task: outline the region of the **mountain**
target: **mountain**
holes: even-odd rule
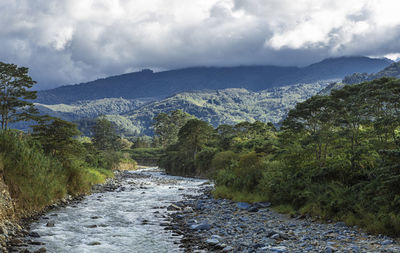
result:
[[[294,107],[297,103],[305,100],[326,87],[332,82],[340,80],[328,80],[314,83],[300,84],[269,89],[257,92],[250,91],[242,88],[232,88],[220,90],[212,90],[180,93],[162,100],[149,103],[128,112],[117,115],[107,115],[108,119],[115,123],[120,133],[127,135],[136,135],[140,134],[153,135],[151,127],[153,123],[153,117],[162,112],[167,112],[180,109],[210,123],[215,127],[222,124],[235,124],[244,121],[254,122],[256,120],[267,122],[279,123],[289,110]],[[79,122],[80,129],[87,133],[93,122],[84,119]]]
[[[341,78],[356,72],[365,72],[370,73],[375,72],[389,65],[391,61],[387,59],[374,59],[366,57],[342,57],[327,59],[317,63],[304,67],[258,66],[220,67],[197,67],[158,72],[148,70],[115,76],[75,85],[69,85],[49,90],[39,91],[37,102],[43,104],[69,104],[84,100],[93,100],[107,98],[122,98],[126,99],[149,98],[164,98],[181,92],[197,90],[213,90],[231,88],[244,88],[250,91],[259,91],[271,88],[300,83],[309,83],[328,79]]]
[[[73,121],[79,120],[83,118],[95,118],[101,115],[112,114],[122,114],[133,110],[139,108],[143,105],[155,100],[150,98],[142,99],[134,99],[112,98],[103,98],[105,99],[91,100],[79,101],[75,103],[69,104],[58,104],[50,105],[35,103],[36,109],[37,107],[42,114],[47,114],[64,119],[64,120]]]
[[[376,73],[369,74],[364,72],[365,73],[355,73],[351,75],[347,76],[343,79],[343,83],[348,84],[353,84],[360,83],[366,81],[370,81],[378,78],[385,77],[395,77],[400,78],[400,62],[394,62],[380,71]]]

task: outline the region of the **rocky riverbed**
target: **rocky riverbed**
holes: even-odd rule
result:
[[[286,215],[278,213],[270,209],[270,203],[256,203],[251,205],[246,203],[238,203],[228,200],[211,198],[210,187],[204,194],[197,196],[191,196],[186,200],[174,203],[175,211],[170,213],[172,220],[167,228],[183,236],[181,241],[187,252],[205,251],[216,252],[324,252],[400,252],[400,244],[393,239],[385,236],[369,235],[356,228],[347,227],[343,222],[324,224],[309,219],[297,218],[291,218]]]
[[[95,186],[91,195],[75,200],[65,201],[65,204],[58,204],[49,208],[46,213],[32,220],[17,234],[9,241],[8,248],[9,252],[38,253],[49,252],[53,253],[72,252],[94,252],[98,253],[119,252],[182,252],[183,248],[180,242],[181,236],[163,229],[162,224],[168,223],[170,219],[167,214],[171,203],[181,200],[187,195],[197,195],[202,186],[204,180],[169,176],[156,168],[151,168],[142,170],[117,172],[115,179],[109,180],[106,184]]]
[[[140,172],[117,172],[115,178],[93,188],[93,195],[76,199],[70,197],[52,206],[42,215],[25,222],[24,226],[10,230],[8,248],[9,252],[34,252],[38,253],[49,252],[222,252],[378,252],[400,252],[400,244],[392,238],[367,234],[356,228],[349,228],[342,222],[325,224],[308,219],[291,218],[286,215],[277,213],[272,210],[269,203],[237,203],[229,200],[213,199],[211,195],[212,186],[203,180],[189,179],[168,176],[157,170],[152,170]]]

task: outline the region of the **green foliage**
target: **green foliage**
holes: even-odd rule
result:
[[[30,91],[29,89],[36,83],[28,74],[28,68],[22,67],[18,67],[17,65],[0,62],[0,107],[1,129],[7,129],[10,122],[25,121],[32,119],[33,115],[37,112],[33,105],[33,103],[28,100],[36,99],[36,91]]]
[[[104,117],[101,117],[97,118],[96,123],[93,128],[93,136],[92,138],[93,144],[97,149],[105,151],[115,151],[120,149],[119,138],[116,133],[115,129],[111,122]]]
[[[223,125],[214,130],[215,137],[207,138],[211,132],[198,139],[194,139],[196,128],[188,123],[181,129],[177,145],[169,146],[161,164],[169,172],[186,174],[188,170],[197,171],[209,171],[208,167],[212,168],[211,176],[215,179],[216,187],[214,196],[249,202],[258,199],[269,200],[286,212],[317,216],[322,219],[343,220],[352,225],[361,226],[372,232],[399,236],[400,191],[398,187],[400,180],[400,79],[383,78],[357,85],[345,86],[341,89],[332,91],[330,96],[315,96],[297,105],[289,114],[278,132],[271,124],[242,122],[233,126]],[[200,151],[193,155],[197,147]]]
[[[232,151],[228,150],[230,151],[225,151],[217,153],[215,155],[212,160],[211,165],[212,168],[216,173],[224,169],[228,169],[233,167],[235,163],[238,159],[238,155]]]
[[[194,117],[186,113],[181,110],[177,110],[167,113],[161,113],[157,115],[154,119],[154,130],[155,134],[159,141],[162,147],[166,147],[174,144],[178,141],[178,133],[181,128],[185,125],[187,121]]]
[[[37,143],[24,136],[23,132],[9,131],[0,131],[0,156],[2,157],[4,180],[9,187],[11,196],[17,201],[17,205],[22,209],[28,211],[38,210],[51,203],[55,200],[63,197],[67,192],[67,174],[58,161],[47,156],[45,154]]]
[[[46,125],[38,125],[31,137],[21,132],[6,130],[0,131],[0,157],[2,172],[4,179],[10,190],[10,195],[17,201],[18,209],[28,213],[32,211],[38,211],[68,194],[77,195],[88,193],[92,185],[104,182],[106,178],[112,176],[112,172],[103,168],[110,168],[116,163],[120,161],[118,156],[114,161],[106,156],[111,154],[106,153],[99,154],[97,150],[86,149],[86,147],[93,147],[90,143],[84,145],[72,138],[77,132],[75,125],[54,118],[51,122]],[[96,167],[100,165],[106,165],[102,168]]]
[[[212,126],[206,122],[196,119],[191,119],[179,130],[177,143],[168,147],[166,151],[166,155],[162,156],[159,161],[159,166],[166,169],[168,173],[177,175],[192,176],[206,175],[213,156],[217,151],[214,147],[216,143],[215,132]]]
[[[164,149],[160,148],[134,148],[130,150],[129,151],[129,155],[130,153],[131,158],[138,162],[141,165],[148,165],[150,166],[157,165],[158,161],[160,158],[164,153]]]
[[[81,143],[75,139],[80,133],[75,124],[56,118],[49,117],[45,117],[40,120],[40,124],[34,125],[32,127],[33,131],[32,133],[32,137],[40,142],[45,152],[58,156],[64,156],[72,153],[77,154],[82,151]]]

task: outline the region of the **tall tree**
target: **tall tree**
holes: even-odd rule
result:
[[[51,117],[45,116],[39,122],[39,124],[31,126],[33,130],[32,137],[38,140],[41,144],[43,148],[46,152],[51,154],[60,156],[72,154],[79,155],[81,146],[79,142],[74,138],[81,134],[77,127],[74,123],[62,120],[58,118]]]
[[[191,119],[181,128],[178,135],[179,137],[179,143],[184,151],[185,150],[189,157],[195,159],[197,153],[201,151],[201,150],[209,141],[215,137],[214,128],[206,122],[198,119]]]
[[[37,112],[32,102],[28,101],[36,98],[36,91],[30,91],[29,89],[36,83],[28,74],[28,68],[22,67],[18,67],[17,65],[0,62],[0,107],[1,125],[1,129],[7,129],[9,124],[10,123],[24,120],[28,120]]]
[[[194,118],[191,115],[181,110],[177,110],[167,113],[161,113],[157,115],[154,119],[154,125],[155,133],[158,137],[163,148],[176,143],[178,139],[178,133],[181,128],[185,125],[188,120]]]
[[[100,150],[117,150],[119,145],[118,146],[119,140],[118,142],[119,137],[116,133],[114,127],[111,122],[104,117],[99,117],[96,121],[96,123],[92,130],[93,130],[93,142],[94,146]]]

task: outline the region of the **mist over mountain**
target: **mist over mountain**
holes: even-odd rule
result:
[[[329,79],[340,78],[358,72],[372,73],[381,70],[393,62],[385,58],[381,59],[374,59],[366,57],[355,56],[326,59],[320,62],[304,67],[260,66],[214,67],[196,67],[159,72],[147,70],[115,76],[75,85],[69,85],[49,90],[39,91],[37,102],[43,104],[68,104],[83,100],[91,100],[107,98],[118,98],[131,99],[152,97],[157,98],[164,98],[181,92],[199,90],[213,90],[231,88],[242,88],[252,91],[259,91],[271,88],[300,83],[309,83]]]

